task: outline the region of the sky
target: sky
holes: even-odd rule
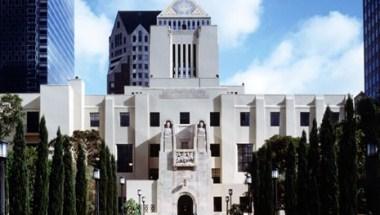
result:
[[[364,89],[364,66],[362,28],[362,0],[320,0],[316,1],[304,0],[195,0],[212,18],[212,23],[218,25],[219,59],[221,83],[227,85],[240,85],[244,82],[247,94],[356,94]],[[76,75],[85,81],[87,94],[105,94],[108,62],[108,39],[118,10],[164,10],[172,0],[75,0],[75,37]]]

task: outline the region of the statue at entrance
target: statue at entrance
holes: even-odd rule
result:
[[[206,126],[204,122],[205,121],[200,121],[197,127],[198,127],[197,134],[198,151],[201,152],[206,152],[206,135]]]

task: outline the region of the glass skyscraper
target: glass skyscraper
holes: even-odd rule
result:
[[[41,84],[63,84],[74,77],[74,0],[2,0],[0,4],[0,93],[13,92],[38,92]]]
[[[376,0],[363,0],[364,14],[364,31],[365,69],[365,91],[366,95],[377,98],[380,98],[380,35],[380,1]]]

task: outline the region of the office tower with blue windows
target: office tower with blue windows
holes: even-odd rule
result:
[[[41,84],[64,84],[74,76],[74,0],[2,0],[0,3],[0,65],[0,93],[23,92],[38,92]]]
[[[363,0],[364,16],[364,31],[365,69],[365,92],[368,96],[380,99],[380,44],[380,1],[376,0]]]

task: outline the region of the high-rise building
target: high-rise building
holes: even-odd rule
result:
[[[2,0],[0,6],[0,92],[38,92],[41,84],[63,84],[74,77],[74,0]]]
[[[119,11],[117,15],[111,35],[109,38],[109,68],[107,80],[107,92],[110,94],[120,94],[124,93],[124,86],[149,86],[149,58],[150,26],[156,25],[157,16],[161,11]]]
[[[379,98],[380,94],[380,44],[380,2],[376,0],[363,0],[364,16],[364,31],[365,69],[365,91],[366,95]]]

